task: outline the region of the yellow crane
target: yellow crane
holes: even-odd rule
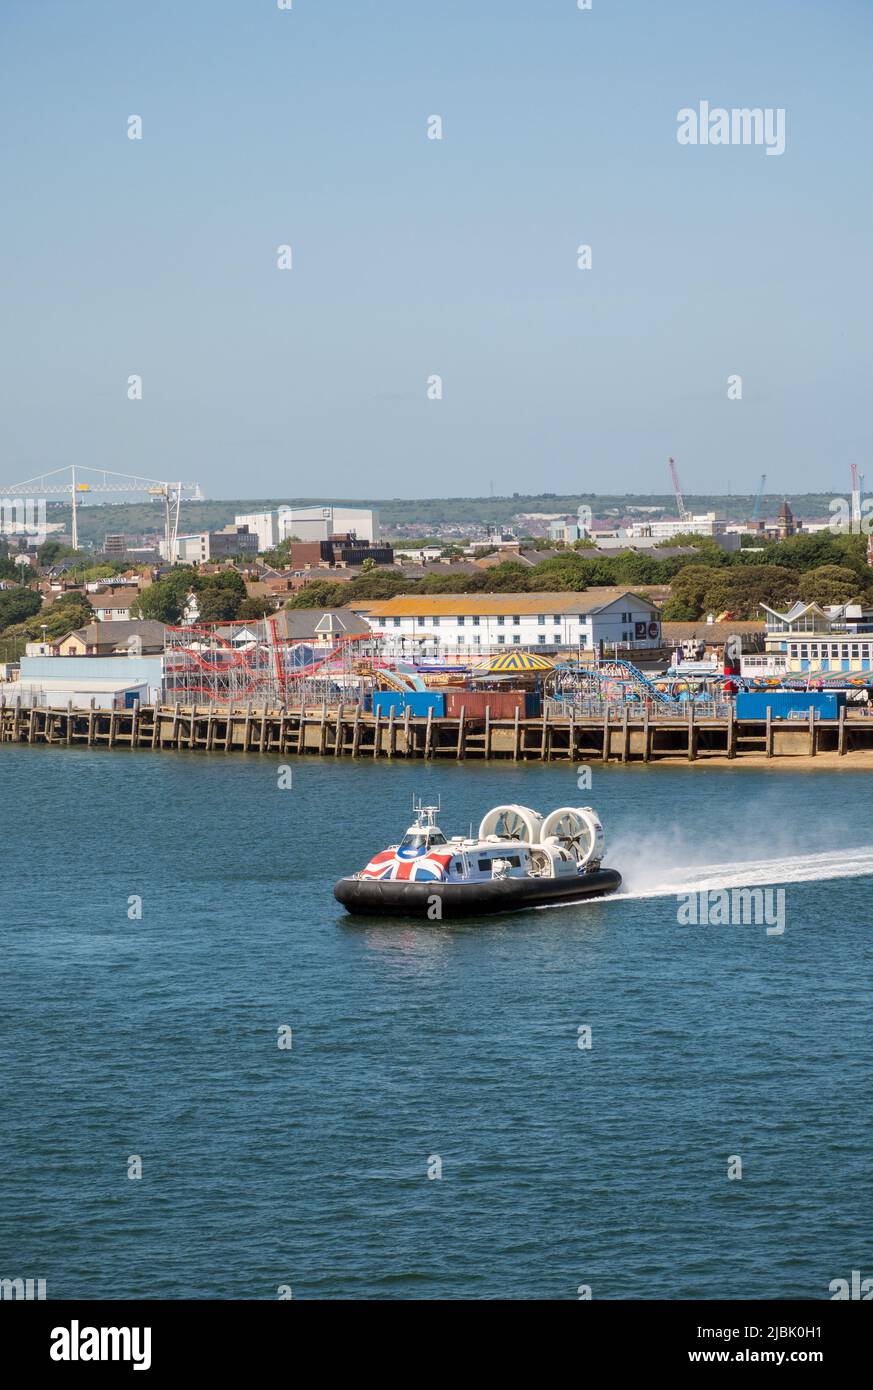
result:
[[[177,559],[179,523],[182,499],[201,500],[203,495],[199,482],[167,481],[86,466],[69,465],[10,485],[0,485],[0,495],[11,497],[28,495],[33,497],[70,496],[72,513],[71,536],[73,548],[78,550],[78,501],[83,495],[127,493],[140,493],[164,502],[164,556],[170,564]],[[82,473],[96,475],[93,480],[81,480]]]

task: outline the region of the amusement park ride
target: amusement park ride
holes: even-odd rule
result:
[[[308,642],[287,643],[280,637],[275,616],[258,620],[165,629],[165,677],[168,702],[189,706],[200,704],[274,708],[358,700],[365,686],[406,691],[426,688],[414,670],[387,663],[374,655],[372,634],[346,634],[331,648],[323,652]]]
[[[414,666],[381,658],[373,634],[346,634],[327,650],[306,641],[289,642],[280,636],[276,616],[255,620],[165,628],[165,686],[167,703],[190,707],[201,705],[272,709],[360,703],[372,690],[421,691],[429,688]],[[650,677],[630,662],[616,657],[582,665],[575,663],[558,664],[542,678],[542,695],[567,707],[646,706],[662,715],[682,709],[690,702],[720,705],[740,690],[754,690],[778,684],[793,688],[806,684],[799,679],[744,678],[729,671],[686,677],[670,675]],[[816,680],[809,688],[830,683]]]

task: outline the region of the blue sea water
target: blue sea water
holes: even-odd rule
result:
[[[278,789],[279,758],[0,747],[3,822],[0,879],[2,1134],[0,1138],[0,1276],[46,1278],[49,1298],[274,1298],[283,1284],[299,1299],[574,1298],[584,1283],[596,1298],[827,1298],[830,1280],[873,1271],[870,1059],[873,811],[866,774],[845,770],[595,767],[590,793],[567,766],[296,761],[291,789]],[[446,833],[465,831],[493,804],[515,800],[543,810],[588,801],[599,809],[628,890],[615,899],[457,924],[374,923],[347,918],[332,897],[332,883],[403,832],[413,794],[442,799]],[[785,886],[785,927],[679,925],[676,892],[722,882]],[[742,1159],[742,1179],[727,1179],[730,1156]],[[578,1048],[580,1025],[592,1028],[591,1050]],[[283,1025],[294,1030],[291,1050],[276,1045]],[[130,1155],[141,1157],[142,1179],[128,1178]],[[142,898],[141,920],[127,917],[132,896]]]

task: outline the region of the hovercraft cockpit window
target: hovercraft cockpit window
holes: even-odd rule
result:
[[[428,832],[410,832],[405,835],[399,847],[406,850],[416,850],[426,847],[447,844],[446,838],[440,830]]]

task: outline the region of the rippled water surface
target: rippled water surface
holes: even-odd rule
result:
[[[277,789],[278,758],[6,747],[0,748],[3,833],[0,866],[2,1085],[0,1276],[47,1278],[49,1297],[275,1297],[283,1284],[298,1298],[574,1298],[581,1283],[597,1297],[827,1297],[830,1280],[873,1269],[870,1052],[873,811],[865,773],[735,768],[595,768],[589,793],[569,767],[298,761],[290,790]],[[446,833],[466,832],[491,805],[515,800],[542,810],[589,801],[600,811],[624,888],[615,899],[444,926],[352,921],[332,899],[332,882],[403,832],[413,793],[442,800]],[[679,924],[677,895],[742,885],[785,888],[785,928]],[[727,1180],[729,1157],[742,1158],[742,1180]],[[142,1179],[127,1178],[130,1155],[142,1158]],[[591,1050],[577,1047],[580,1025],[592,1028]],[[291,1050],[276,1046],[283,1025],[294,1030]],[[142,898],[142,919],[127,917],[132,898]]]

